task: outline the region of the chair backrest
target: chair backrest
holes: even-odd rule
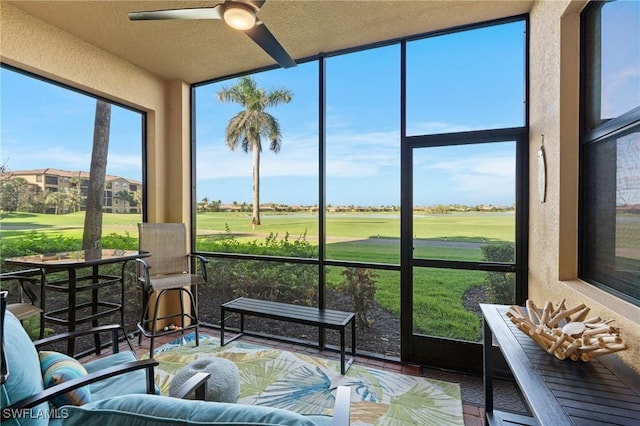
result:
[[[138,223],[139,235],[139,250],[151,252],[151,256],[145,260],[151,265],[151,275],[182,273],[188,271],[188,266],[186,232],[186,228],[184,223]]]
[[[5,353],[4,338],[4,316],[7,309],[7,291],[1,291],[0,294],[0,358],[0,384],[4,384],[8,377],[8,369],[6,357]]]

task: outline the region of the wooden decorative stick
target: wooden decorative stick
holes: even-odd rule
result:
[[[570,316],[576,312],[581,310],[586,306],[581,303],[571,308],[561,311],[550,320],[547,325],[551,328],[556,327],[560,321]]]
[[[566,334],[562,334],[555,342],[547,351],[547,352],[552,353],[556,351],[562,344],[565,340],[567,336]]]
[[[548,319],[551,314],[553,307],[552,303],[549,301],[547,301],[544,306],[543,311],[542,318],[540,319],[540,323],[542,324],[546,324],[548,320]]]
[[[580,303],[567,309],[564,298],[555,308],[549,301],[544,304],[544,308],[540,311],[531,299],[526,302],[527,314],[519,306],[511,306],[506,315],[516,327],[527,335],[546,351],[561,360],[568,358],[574,361],[581,360],[585,362],[592,358],[628,348],[620,336],[620,330],[608,324],[614,320],[604,320],[597,316],[586,319],[591,309]]]
[[[571,319],[572,322],[580,322],[584,320],[588,314],[590,310],[590,308],[588,307],[586,307],[579,312],[573,317]]]

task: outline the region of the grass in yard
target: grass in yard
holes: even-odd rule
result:
[[[452,241],[480,242],[491,241],[515,241],[515,219],[513,213],[484,213],[472,212],[435,215],[415,216],[413,226],[416,239],[432,239]],[[217,212],[198,214],[196,219],[198,232],[201,235],[208,233],[224,233],[227,227],[240,239],[250,239],[271,233],[278,234],[282,237],[287,232],[293,237],[306,234],[311,241],[318,241],[318,215],[309,213],[268,215],[262,215],[262,225],[252,228],[251,217],[248,213],[237,213]],[[326,233],[328,239],[337,238],[363,239],[400,238],[400,219],[398,214],[372,213],[327,213]]]
[[[482,285],[485,272],[445,270],[432,268],[414,268],[414,325],[417,333],[475,341],[479,340],[480,326],[478,318],[463,308],[462,301],[464,292],[471,287]],[[514,217],[508,213],[470,213],[466,214],[431,215],[414,218],[415,244],[414,256],[418,258],[433,258],[455,260],[483,261],[479,245],[462,244],[453,247],[441,242],[477,243],[514,240]],[[327,257],[331,259],[390,264],[400,264],[399,226],[399,214],[364,213],[360,214],[327,214]],[[241,243],[254,242],[261,243],[272,234],[282,238],[289,233],[289,240],[293,241],[303,235],[314,246],[318,240],[318,215],[309,213],[298,214],[263,215],[263,225],[253,229],[250,223],[250,216],[244,213],[205,213],[197,215],[199,250],[203,250],[208,243],[231,235]],[[7,244],[28,243],[25,238],[37,240],[35,236],[39,235],[49,242],[60,238],[78,243],[82,237],[84,212],[62,215],[53,215],[18,213],[4,216],[0,222],[3,250]],[[377,270],[375,302],[395,315],[400,316],[400,272]],[[137,245],[137,225],[142,216],[134,214],[103,214],[104,239],[119,235],[129,238],[125,242]],[[330,267],[327,271],[327,283],[330,289],[343,284],[342,268]],[[124,244],[116,239],[110,244]]]

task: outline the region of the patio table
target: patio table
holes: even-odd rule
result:
[[[125,266],[128,261],[140,258],[149,257],[151,253],[138,251],[103,249],[98,251],[87,250],[48,254],[39,254],[15,257],[4,259],[7,265],[32,268],[37,268],[41,271],[40,294],[40,300],[42,311],[40,325],[40,338],[43,337],[46,322],[66,326],[69,332],[75,331],[78,324],[91,321],[93,326],[97,328],[99,318],[119,312],[121,325],[124,326],[124,282]],[[68,302],[66,307],[48,311],[46,306],[50,291],[68,294]],[[106,287],[120,285],[120,303],[98,300],[98,289]],[[110,275],[100,274],[99,265],[122,263],[121,275]],[[67,279],[47,281],[47,275],[56,272],[67,272]],[[77,298],[80,292],[91,291],[91,298],[89,302],[77,303]],[[75,350],[75,339],[69,339],[67,346],[67,354],[73,357]],[[78,271],[83,268],[91,268],[91,272],[85,275],[78,276]],[[79,316],[81,309],[91,308],[91,313],[83,317]],[[100,336],[94,335],[96,350],[100,352]]]

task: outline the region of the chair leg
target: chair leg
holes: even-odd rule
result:
[[[192,317],[192,321],[194,321],[196,325],[195,330],[195,338],[196,336],[195,346],[199,346],[199,317],[195,299],[193,294],[190,290],[188,293],[190,297],[191,305]]]
[[[155,303],[154,315],[153,318],[151,331],[150,336],[150,358],[153,358],[154,353],[153,353],[155,334],[156,334],[157,326],[158,313],[161,299],[167,290],[161,290],[157,296]]]
[[[142,311],[140,323],[139,322],[140,328],[138,336],[138,345],[141,345],[142,341],[143,333],[143,331],[145,327],[145,318],[147,318],[149,307],[149,300],[150,298],[148,293],[143,292],[142,299],[142,307],[143,305]]]
[[[169,318],[181,318],[181,327],[174,332],[180,331],[181,335],[185,335],[186,321],[188,317],[191,322],[189,328],[195,328],[195,346],[199,346],[199,321],[196,303],[192,293],[189,289],[182,287],[177,288],[171,288],[160,290],[155,299],[155,308],[152,314],[152,318],[145,319],[150,315],[150,296],[147,295],[145,306],[143,310],[141,321],[139,325],[140,332],[139,337],[139,345],[143,335],[150,339],[149,357],[153,358],[154,354],[155,338],[172,332],[167,330],[161,333],[156,333],[158,320],[165,320]],[[164,294],[171,291],[178,291],[179,295],[180,311],[170,315],[164,315],[159,317],[159,307]],[[184,306],[185,300],[184,291],[187,295],[190,303],[191,313],[188,313]],[[147,333],[146,329],[145,325],[149,325],[150,329]]]
[[[181,318],[181,335],[184,335],[185,325],[185,318],[184,301],[184,297],[182,289],[179,289],[179,298],[180,306]]]

